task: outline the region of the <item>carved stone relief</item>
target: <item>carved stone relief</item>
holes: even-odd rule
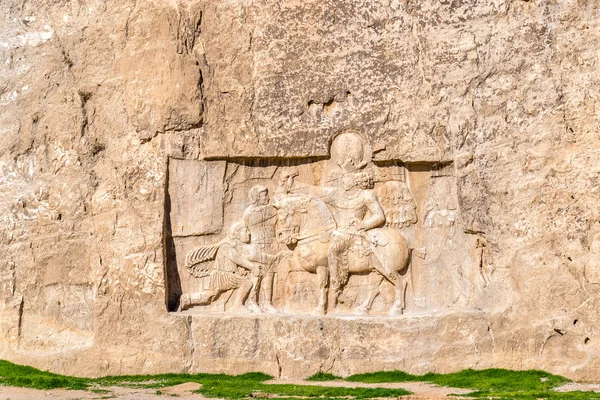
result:
[[[395,315],[467,305],[474,285],[465,269],[472,268],[467,249],[471,245],[462,232],[452,165],[415,164],[407,165],[394,161],[373,161],[371,148],[358,131],[345,131],[331,140],[329,159],[213,161],[171,160],[169,170],[167,225],[167,299],[169,310],[183,312],[272,313],[356,314]]]

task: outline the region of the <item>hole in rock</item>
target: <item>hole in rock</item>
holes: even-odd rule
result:
[[[588,344],[590,340],[589,336],[588,338],[587,336],[584,341],[584,344]]]
[[[573,325],[576,325],[578,323],[578,319],[576,319],[573,321]]]
[[[324,107],[330,107],[334,104],[335,100],[335,97],[333,97],[330,99],[325,103],[324,102]]]
[[[104,144],[100,143],[95,143],[92,147],[91,151],[93,156],[95,156],[104,151],[106,147]]]

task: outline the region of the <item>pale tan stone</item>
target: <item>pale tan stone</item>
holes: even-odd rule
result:
[[[600,300],[597,254],[598,202],[599,59],[598,3],[594,1],[465,1],[461,2],[383,1],[91,1],[84,3],[9,0],[1,3],[0,60],[0,357],[58,372],[81,375],[198,371],[244,372],[256,370],[299,379],[320,370],[344,374],[384,369],[446,372],[469,367],[537,368],[578,379],[595,380],[600,364],[597,314]],[[403,316],[387,317],[397,297],[392,284],[384,281],[367,317],[345,316],[369,297],[369,277],[352,274],[340,297],[344,302],[321,319],[309,315],[322,294],[316,274],[281,267],[274,276],[272,305],[284,316],[232,316],[225,302],[175,312],[182,291],[197,292],[201,284],[183,264],[189,250],[218,243],[249,206],[247,190],[258,184],[268,187],[272,202],[280,172],[296,165],[298,183],[321,187],[332,170],[330,144],[335,135],[348,130],[360,131],[377,171],[375,189],[389,228],[402,233],[411,249]],[[190,171],[200,165],[227,164],[215,185],[172,192],[174,184],[200,183],[201,170],[178,175],[169,166],[175,160]],[[208,192],[212,205],[220,202],[219,187],[224,189],[222,211],[193,206]]]

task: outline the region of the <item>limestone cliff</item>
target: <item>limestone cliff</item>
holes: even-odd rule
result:
[[[493,367],[543,369],[577,379],[596,379],[600,367],[598,311],[600,305],[599,224],[600,128],[600,4],[594,0],[440,0],[300,0],[111,1],[5,0],[0,3],[0,357],[71,375],[95,375],[193,371],[241,372],[256,369],[279,376],[304,376],[322,369],[341,374],[388,368],[417,372]],[[453,177],[451,192],[461,216],[456,225],[464,246],[448,267],[462,277],[461,258],[470,259],[473,296],[426,315],[406,314],[388,323],[295,317],[222,319],[210,317],[200,325],[193,317],[178,317],[168,306],[169,160],[253,160],[260,163],[303,157],[327,158],[332,135],[345,129],[361,130],[372,147],[374,161],[398,160],[415,173],[442,165]],[[354,343],[354,350],[346,352],[339,344]]]

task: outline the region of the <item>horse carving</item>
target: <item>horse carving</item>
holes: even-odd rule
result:
[[[319,286],[319,298],[315,314],[326,314],[327,306],[329,279],[328,256],[332,242],[332,234],[336,232],[337,225],[331,211],[321,198],[310,195],[290,195],[279,200],[276,205],[278,212],[277,235],[278,241],[286,245],[293,252],[290,261],[290,271],[306,271],[317,275]],[[367,299],[355,310],[359,313],[368,313],[380,291],[380,285],[384,278],[395,286],[395,300],[389,312],[390,316],[402,314],[405,304],[405,293],[407,284],[400,272],[407,268],[409,261],[409,248],[406,240],[400,232],[390,228],[375,228],[367,231],[357,231],[352,234],[353,244],[348,250],[344,257],[348,274],[360,274],[364,275],[374,273],[375,280],[370,287]],[[333,298],[336,303],[338,293]]]

